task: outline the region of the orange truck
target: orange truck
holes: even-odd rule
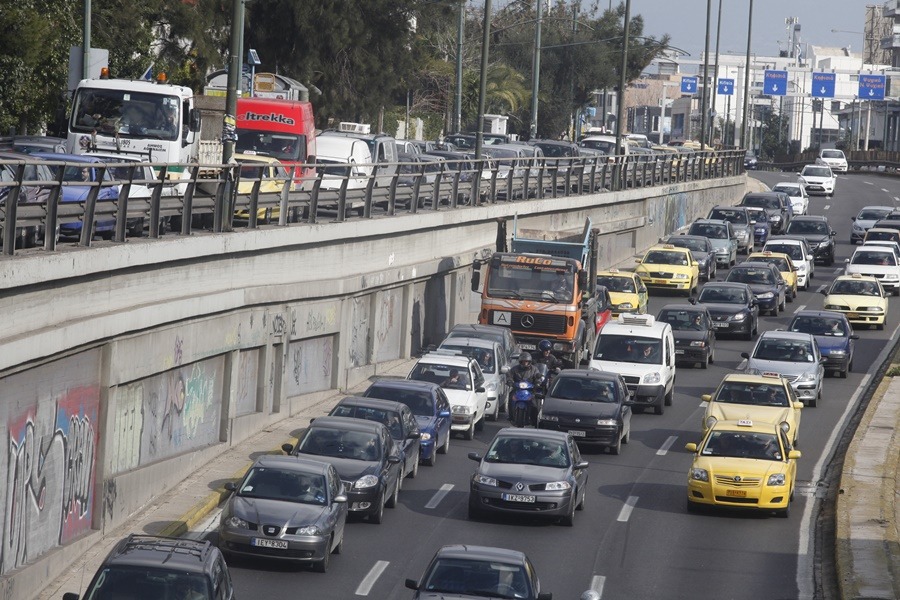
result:
[[[514,232],[509,252],[496,252],[488,259],[475,261],[473,268],[472,291],[480,292],[482,300],[478,323],[510,327],[522,350],[537,350],[539,341],[546,339],[553,343],[553,353],[573,367],[589,360],[600,324],[599,304],[596,291],[597,265],[597,232],[588,218],[578,241],[556,241],[521,238]],[[487,265],[482,284],[481,268]]]

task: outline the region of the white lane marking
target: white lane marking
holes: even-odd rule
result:
[[[389,561],[377,561],[368,573],[363,579],[354,593],[359,596],[364,596],[368,595],[372,588],[389,564]]]
[[[672,446],[677,439],[677,436],[671,436],[667,438],[667,439],[656,453],[657,455],[662,456],[666,455],[668,451]]]
[[[873,182],[866,181],[862,182],[868,185],[874,185]]]
[[[795,308],[794,313],[795,314],[802,310],[806,309],[806,305],[799,305],[799,306]]]
[[[882,188],[882,191],[885,193],[889,193],[889,190],[885,188]]]
[[[827,288],[827,284],[822,284],[817,288],[816,293],[820,293],[826,289]]]
[[[826,204],[825,206],[824,204],[823,210],[828,210],[830,209],[830,205]]]
[[[605,585],[605,576],[593,576],[590,585],[590,589],[598,594],[600,598],[602,598],[604,585]]]
[[[444,484],[434,495],[424,507],[428,509],[433,509],[437,507],[444,497],[454,488],[454,484]]]
[[[896,202],[900,202],[900,197],[893,197],[894,201]]]
[[[638,500],[638,496],[629,496],[626,501],[619,514],[616,521],[623,522],[627,522],[632,512],[635,505]]]

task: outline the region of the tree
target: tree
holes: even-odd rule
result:
[[[787,142],[789,131],[789,125],[787,116],[773,111],[767,111],[762,121],[761,128],[760,157],[766,160],[770,160],[779,155],[784,154],[787,148]]]

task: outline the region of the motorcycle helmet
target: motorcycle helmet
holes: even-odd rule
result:
[[[548,351],[552,350],[552,346],[553,346],[552,342],[548,340],[542,340],[539,344],[539,350],[542,352]]]
[[[528,352],[523,352],[519,357],[519,362],[520,364],[526,362],[531,363],[532,361],[532,357],[530,353]]]

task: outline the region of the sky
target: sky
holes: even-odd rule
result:
[[[870,4],[883,6],[884,0],[754,0],[751,45],[751,53],[767,56],[777,56],[780,49],[788,50],[789,36],[784,20],[789,17],[796,17],[801,26],[799,35],[801,44],[838,47],[850,46],[851,52],[858,53],[862,47],[865,22],[865,5]],[[644,20],[644,34],[658,38],[665,34],[671,35],[670,45],[691,53],[689,59],[699,60],[704,50],[707,0],[631,0],[631,14],[641,14]],[[721,0],[722,14],[720,53],[746,54],[749,0]],[[710,25],[710,54],[715,52],[715,37],[719,0],[711,0],[712,11]]]

